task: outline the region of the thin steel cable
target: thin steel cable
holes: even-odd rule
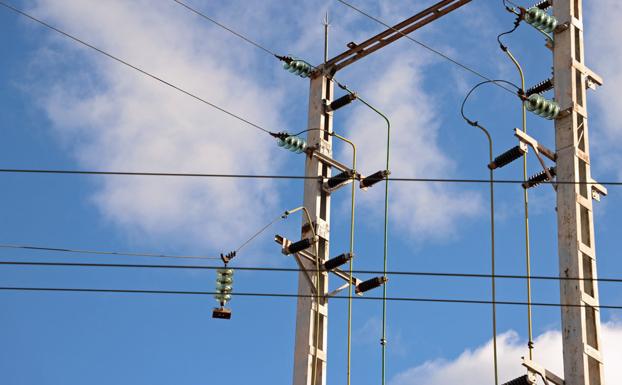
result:
[[[40,251],[62,252],[67,253],[101,255],[124,256],[144,257],[163,258],[189,259],[210,260],[219,260],[219,257],[201,256],[177,255],[170,255],[154,253],[128,252],[107,251],[95,250],[85,250],[64,248],[42,247],[30,245],[0,244],[0,248],[5,249],[16,249]]]
[[[287,217],[283,214],[282,214],[277,217],[268,223],[255,233],[248,239],[235,249],[235,253],[239,253],[240,250],[247,245],[273,225],[278,221],[286,218]]]
[[[199,16],[207,20],[231,33],[241,39],[273,56],[277,56],[277,54],[271,50],[260,44],[243,35],[221,23],[204,13],[179,0],[171,0]]]
[[[156,290],[134,289],[112,289],[78,288],[38,287],[1,286],[0,291],[33,291],[66,292],[103,293],[149,294],[182,295],[201,295],[201,296],[218,294],[217,292],[201,291]],[[394,297],[387,297],[387,301],[406,302],[439,303],[477,305],[490,305],[492,301],[486,300],[458,299],[444,298]],[[531,305],[541,307],[570,308],[586,308],[599,309],[622,310],[622,305],[604,305],[592,306],[585,304],[568,304],[545,302],[536,302]],[[315,295],[309,295],[282,293],[235,292],[231,292],[232,297],[263,297],[286,298],[315,298]],[[527,302],[515,301],[507,301],[496,301],[496,305],[519,306],[526,306]],[[358,296],[354,299],[364,301],[382,301],[383,297]],[[347,300],[348,296],[332,296],[328,299],[340,299]]]
[[[67,267],[119,268],[173,269],[208,270],[214,270],[222,268],[222,266],[196,265],[169,265],[112,263],[58,262],[20,261],[0,261],[0,265],[13,266]],[[437,272],[407,271],[386,271],[387,275],[403,276],[459,278],[478,279],[489,279],[493,277],[491,274],[477,273],[459,273]],[[569,277],[547,276],[531,276],[531,280],[556,281],[585,281],[607,283],[622,283],[622,278],[585,278]],[[311,272],[315,273],[316,269],[283,268],[271,267],[245,266],[247,267],[236,267],[237,270],[243,271],[278,272],[292,272],[296,273],[305,272]],[[518,280],[527,279],[527,276],[522,275],[495,274],[493,278],[498,279]],[[375,275],[384,273],[384,271],[372,270],[353,270],[353,273]],[[53,251],[57,251],[61,249],[39,247],[38,250]],[[164,257],[173,258],[179,258],[175,256],[163,255]],[[1,248],[6,245],[0,245]],[[215,257],[212,259],[221,259]]]
[[[274,133],[263,127],[221,107],[177,86],[170,82],[165,80],[134,65],[95,46],[44,21],[33,16],[22,10],[17,8],[10,4],[0,0],[0,5],[12,11],[54,31],[107,57],[117,62],[137,71],[146,76],[172,88],[188,96],[228,115],[250,126],[272,135]]]
[[[446,54],[420,41],[415,39],[399,30],[394,28],[380,19],[357,7],[343,0],[336,0],[339,2],[376,22],[400,34],[411,41],[449,61],[467,71],[483,79],[491,81],[492,79],[484,75],[478,71],[452,58]],[[494,83],[499,87],[513,93],[513,91],[500,84]]]
[[[195,173],[174,173],[152,172],[99,171],[87,170],[22,169],[0,169],[0,173],[50,174],[85,175],[147,176],[152,177],[190,177],[213,178],[265,179],[298,179],[302,180],[307,179],[319,179],[322,177],[291,175],[272,175],[250,174],[217,174]],[[410,182],[433,183],[483,183],[487,184],[491,181],[487,179],[433,178],[413,178],[387,177],[386,180],[390,182]],[[597,183],[604,186],[622,186],[622,182],[618,181],[592,182],[572,181],[545,181],[540,184],[581,184],[592,185]],[[524,184],[523,180],[498,179],[493,182],[496,184]]]

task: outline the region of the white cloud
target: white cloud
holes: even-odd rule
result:
[[[606,83],[594,93],[590,91],[589,95],[596,103],[597,110],[602,118],[603,127],[592,125],[591,132],[597,132],[600,136],[592,135],[592,142],[600,149],[608,151],[609,157],[599,157],[599,161],[606,162],[607,167],[617,172],[619,177],[622,177],[619,166],[622,159],[618,148],[622,143],[622,123],[617,112],[622,110],[622,101],[619,97],[619,91],[622,87],[622,74],[619,69],[622,65],[622,47],[619,43],[619,38],[622,34],[622,27],[619,22],[622,17],[622,2],[615,0],[601,0],[597,2],[589,2],[584,5],[586,8],[587,26],[586,43],[587,47],[586,64],[602,76]]]
[[[107,170],[213,173],[274,173],[281,163],[273,142],[261,132],[104,57],[66,40],[54,38],[49,46],[39,54],[36,68],[51,67],[57,76],[42,80],[41,86],[34,88],[55,129],[83,167]],[[37,14],[84,39],[221,106],[236,112],[269,128],[281,126],[278,115],[282,94],[274,89],[260,86],[255,73],[244,66],[256,52],[243,44],[229,45],[227,39],[203,39],[211,25],[169,2],[127,1],[87,2],[66,1],[38,1],[35,10]],[[106,218],[137,237],[159,238],[166,235],[183,243],[197,242],[218,247],[229,247],[277,213],[275,187],[269,182],[255,182],[227,179],[112,177],[103,180],[94,200]]]
[[[272,173],[280,171],[287,155],[277,150],[271,140],[258,131],[64,38],[52,35],[36,57],[32,90],[47,113],[59,137],[83,168],[147,171],[221,173]],[[264,53],[249,46],[171,2],[127,1],[89,2],[64,0],[53,2],[36,0],[34,10],[37,15],[86,40],[221,106],[236,112],[268,128],[281,129],[283,116],[300,124],[305,120],[287,113],[283,85],[272,84],[266,68],[259,69],[253,64],[267,60]],[[282,209],[274,183],[231,180],[124,178],[102,178],[94,200],[106,219],[137,239],[170,240],[179,243],[210,245],[216,248],[229,247]],[[391,118],[393,126],[392,174],[404,177],[451,176],[454,165],[438,146],[437,134],[441,123],[440,113],[422,89],[424,62],[401,53],[399,61],[388,50],[379,69],[380,77],[360,87],[364,95],[375,95],[374,100]],[[458,219],[475,215],[480,207],[479,195],[433,184],[392,184],[391,216],[409,236],[418,239],[445,239],[457,229]],[[353,138],[360,147],[362,170],[371,172],[384,168],[384,148],[376,143],[385,134],[382,120],[361,106],[349,121]],[[247,25],[260,24],[273,15],[278,21],[287,13],[278,2],[262,2],[253,13],[239,11],[246,8],[245,2],[230,2],[218,8],[217,18],[232,24],[231,15],[240,13],[233,26],[261,41],[276,39],[274,30],[248,30]],[[276,46],[294,45],[305,58],[322,47],[315,38],[322,29],[309,29],[305,24],[285,24],[281,30],[289,37],[275,42]],[[336,28],[350,36],[369,35],[369,25],[359,26],[360,15],[340,9],[347,17]],[[381,187],[367,193],[363,201],[381,215],[382,198]],[[295,11],[320,20],[326,4],[319,6],[296,7]],[[366,71],[373,59],[358,69]],[[300,91],[287,90],[296,96]]]
[[[477,385],[493,383],[492,350],[492,340],[473,350],[467,350],[458,357],[452,360],[440,359],[429,361],[396,375],[390,382],[391,385],[444,385],[448,384]],[[501,384],[525,374],[525,369],[520,365],[522,356],[527,356],[526,342],[520,340],[515,332],[510,331],[498,336],[499,372]],[[605,383],[610,384],[618,384],[622,382],[622,370],[617,363],[622,362],[622,324],[616,323],[607,323],[602,325],[602,336],[603,354],[605,362]],[[535,339],[535,361],[549,370],[563,377],[561,333],[557,331],[548,331]]]
[[[391,170],[393,176],[441,178],[450,176],[455,167],[452,161],[439,146],[437,136],[443,119],[431,95],[423,92],[423,72],[427,63],[423,63],[403,54],[400,60],[384,63],[383,74],[362,90],[362,95],[373,95],[372,103],[389,116],[392,125],[391,152]],[[395,183],[390,186],[391,201],[390,216],[403,229],[402,233],[417,240],[431,239],[438,240],[454,234],[459,224],[458,220],[478,214],[481,206],[480,195],[470,192],[453,190],[445,185],[430,183]],[[348,121],[349,134],[357,145],[359,154],[365,154],[360,163],[362,172],[371,172],[385,168],[386,126],[379,116],[364,107],[358,107],[352,119]],[[375,209],[378,215],[382,207],[381,203],[382,188],[375,188],[362,195],[362,201],[371,209]]]

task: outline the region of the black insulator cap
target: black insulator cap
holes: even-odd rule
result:
[[[383,276],[379,276],[381,277],[375,277],[366,281],[364,281],[357,285],[355,291],[358,294],[363,293],[381,286],[385,283],[386,283],[388,279]]]
[[[352,259],[352,254],[350,253],[344,253],[340,255],[338,255],[338,256],[328,260],[323,264],[325,270],[330,271],[340,266],[345,264]]]
[[[553,89],[554,87],[553,79],[548,79],[528,89],[525,93],[527,97],[528,97],[534,94],[541,94],[548,91]]]
[[[326,186],[331,189],[332,189],[346,183],[352,179],[353,174],[354,174],[352,170],[347,170],[334,176],[330,178],[326,181]]]
[[[356,95],[352,94],[347,94],[331,102],[328,107],[330,111],[334,111],[349,104],[356,99]]]
[[[291,244],[289,246],[287,249],[287,254],[293,254],[299,252],[308,248],[313,244],[313,239],[311,238],[306,238]]]
[[[516,146],[496,157],[493,162],[488,165],[488,168],[492,170],[503,167],[509,164],[515,160],[521,157],[525,152],[520,146]]]
[[[221,319],[230,319],[231,317],[231,310],[223,307],[224,308],[214,308],[213,311],[212,318]]]
[[[536,174],[532,176],[525,182],[521,185],[526,189],[530,189],[529,188],[535,187],[544,182],[548,181],[548,175],[543,171],[541,172]],[[551,167],[547,169],[552,177],[556,176],[556,171],[555,167]]]
[[[532,7],[530,8],[536,7],[542,10],[545,10],[552,6],[552,4],[550,0],[543,0],[536,4]]]
[[[387,170],[382,170],[363,178],[360,182],[360,188],[365,189],[370,187],[386,179],[390,174],[391,173]]]
[[[520,377],[503,384],[504,385],[533,385],[531,381],[529,380],[529,376],[527,375],[525,375]]]
[[[220,256],[223,262],[226,264],[232,259],[236,256],[237,252],[236,251],[232,251],[231,253],[225,254],[221,253]]]

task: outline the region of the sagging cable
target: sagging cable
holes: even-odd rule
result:
[[[477,122],[468,118],[465,114],[464,110],[466,103],[475,90],[485,84],[493,82],[503,82],[511,85],[518,89],[518,87],[512,83],[504,80],[489,81],[481,82],[473,87],[467,94],[464,99],[461,106],[461,114],[463,118],[468,124],[481,130],[486,136],[488,144],[489,160],[489,173],[490,209],[491,237],[490,235],[491,249],[491,284],[492,310],[491,314],[492,318],[493,362],[495,385],[499,384],[498,365],[497,330],[496,303],[496,283],[495,279],[496,267],[495,242],[495,230],[494,179],[494,169],[498,167],[490,167],[495,162],[493,159],[493,140],[488,130]],[[512,153],[511,155],[505,155],[513,158],[516,155]]]

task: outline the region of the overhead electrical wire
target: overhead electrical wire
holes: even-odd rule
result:
[[[271,55],[276,56],[278,55],[275,52],[256,42],[230,28],[211,17],[200,11],[192,7],[186,3],[178,0],[171,0],[178,4],[190,11],[222,28],[238,37]]]
[[[217,294],[217,292],[202,291],[178,290],[155,290],[133,289],[112,289],[78,288],[40,287],[6,286],[1,286],[0,291],[40,292],[74,292],[97,293],[153,294],[176,295],[200,295],[204,296]],[[492,301],[486,300],[458,299],[444,298],[394,297],[387,297],[386,301],[403,302],[442,303],[477,305],[490,305]],[[617,310],[622,310],[622,306],[616,305],[603,305],[593,306],[585,304],[568,304],[545,302],[535,302],[531,305],[541,307],[570,308],[587,308]],[[277,293],[239,292],[232,292],[231,295],[241,297],[262,297],[285,298],[316,298],[314,294],[307,295],[301,294]],[[495,305],[520,306],[526,306],[527,302],[515,301],[496,301]],[[384,297],[356,296],[354,300],[365,301],[383,301]],[[348,296],[343,296],[336,295],[327,298],[332,299],[342,299],[347,300]]]
[[[87,250],[64,248],[44,247],[28,245],[6,244],[0,244],[0,249],[15,249],[39,251],[45,251],[60,252],[80,254],[105,255],[118,256],[148,257],[161,258],[191,259],[206,260],[221,260],[223,257],[201,256],[179,255],[158,254],[154,253],[128,252],[107,251],[93,250]],[[286,217],[285,215],[279,215],[279,216],[264,226],[239,245],[234,251],[233,256],[250,243],[257,237],[278,221]]]
[[[0,266],[9,266],[56,267],[112,268],[145,269],[195,270],[217,270],[223,266],[197,265],[147,264],[109,263],[75,262],[59,262],[23,261],[18,260],[4,261],[0,260]],[[442,278],[488,279],[494,277],[490,274],[478,273],[460,273],[438,272],[410,271],[387,271],[385,274],[395,276],[408,276]],[[585,281],[607,283],[622,283],[622,278],[583,278],[551,276],[531,276],[531,280],[554,281]],[[317,269],[284,268],[278,267],[240,266],[235,269],[242,271],[275,272],[290,272],[294,273],[307,272],[311,272],[315,273]],[[520,280],[527,279],[527,276],[523,275],[495,274],[494,279]],[[353,270],[352,272],[356,274],[367,274],[373,275],[385,273],[381,270]],[[183,257],[171,256],[163,255],[163,257],[176,258],[185,258]],[[38,248],[39,249],[56,251],[60,249],[52,249]],[[221,258],[215,257],[209,259],[219,259]],[[0,259],[8,257],[0,256]]]
[[[176,173],[152,172],[101,171],[87,170],[34,169],[16,169],[2,168],[0,173],[49,174],[88,175],[143,176],[154,177],[188,177],[211,178],[229,178],[252,179],[298,179],[302,180],[309,179],[319,179],[323,177],[297,175],[273,175],[251,174],[226,174],[204,173]],[[387,177],[386,180],[390,182],[411,182],[434,183],[489,183],[489,179],[437,178],[417,178]],[[584,184],[589,185],[598,184],[606,186],[622,186],[622,182],[618,181],[591,182],[571,181],[557,181],[543,181],[542,184]],[[493,182],[496,184],[524,184],[523,180],[498,179]]]
[[[361,9],[343,0],[335,0],[374,21],[396,32],[414,43],[415,43],[429,51],[449,61],[467,71],[485,80],[491,81],[492,79],[478,71],[452,58],[446,54],[434,48],[427,44],[415,39],[410,36],[391,26],[380,19]],[[509,92],[513,93],[513,91],[500,84],[494,83],[499,87]]]
[[[178,91],[188,96],[228,115],[248,125],[274,136],[275,133],[234,113],[229,111],[178,86],[131,63],[99,48],[77,37],[54,26],[4,1],[0,1],[0,5],[43,26],[56,32],[107,57],[119,63],[137,71],[144,75]]]

